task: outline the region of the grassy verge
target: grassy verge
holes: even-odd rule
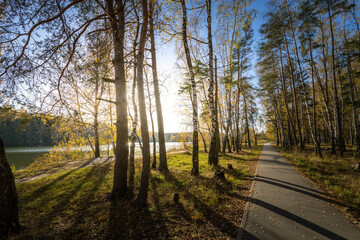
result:
[[[10,235],[12,239],[126,239],[235,239],[237,235],[255,167],[262,147],[244,148],[240,154],[220,155],[220,168],[224,169],[226,180],[213,179],[214,169],[207,164],[208,155],[202,151],[199,156],[201,177],[194,177],[190,175],[191,165],[191,155],[187,153],[169,155],[168,162],[170,171],[166,175],[152,169],[149,194],[148,208],[140,210],[132,207],[132,200],[125,199],[116,204],[110,202],[106,199],[112,187],[113,171],[113,163],[105,163],[100,165],[61,171],[46,177],[23,183],[17,185],[19,197],[19,213],[21,224],[25,227],[19,235]],[[136,182],[140,183],[140,159],[137,163]],[[179,205],[173,202],[174,193],[178,193],[180,197]],[[233,169],[227,169],[228,164],[232,164]]]
[[[354,216],[353,221],[356,223],[360,223],[360,173],[352,171],[351,166],[356,160],[353,153],[349,152],[342,158],[335,156],[330,156],[329,152],[325,150],[324,155],[322,159],[315,155],[312,146],[307,146],[306,150],[301,152],[296,150],[290,151],[285,150],[279,147],[277,149],[281,151],[285,158],[292,162],[299,170],[322,188],[329,193],[338,201],[344,203],[345,207],[342,207],[342,210],[350,213]]]

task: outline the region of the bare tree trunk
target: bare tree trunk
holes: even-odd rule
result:
[[[215,82],[214,80],[215,86],[215,97],[214,108],[216,120],[216,127],[215,131],[216,141],[216,148],[217,146],[216,152],[217,160],[218,158],[218,154],[220,150],[220,139],[219,124],[218,107],[219,109],[218,102],[218,87],[217,70],[217,58],[215,55]]]
[[[273,99],[276,111],[275,110],[275,115],[279,126],[280,128],[281,134],[283,137],[282,146],[285,146],[283,147],[288,148],[288,142],[286,140],[286,136],[283,124],[282,116],[282,110],[279,114],[279,110],[276,98],[274,93],[273,98]]]
[[[230,99],[229,94],[230,96],[230,92],[228,88],[227,87],[225,94],[225,99],[227,107],[227,110],[228,114],[225,129],[225,133],[223,141],[222,154],[225,154],[226,149],[226,145],[227,145],[229,141],[228,142],[229,136],[229,130],[231,122],[231,107],[229,103]],[[228,146],[229,152],[231,152],[231,150],[230,146]]]
[[[95,146],[94,157],[100,157],[100,146],[99,127],[99,123],[98,119],[99,115],[99,109],[101,101],[101,100],[98,99],[101,98],[103,94],[104,86],[104,82],[101,83],[101,87],[100,84],[99,69],[96,70],[95,88],[95,92],[94,111],[94,144]],[[99,88],[100,86],[100,96],[99,93]],[[98,64],[97,67],[98,69]]]
[[[329,25],[331,37],[332,65],[333,82],[334,98],[335,117],[335,121],[337,132],[337,139],[340,156],[342,157],[344,152],[343,145],[344,147],[343,129],[341,123],[340,107],[338,95],[337,82],[336,74],[335,53],[335,41],[334,37],[332,15],[331,13],[330,0],[328,0],[328,9]]]
[[[297,41],[293,27],[294,26],[291,26],[291,30],[292,36],[294,43],[295,53],[298,66],[300,74],[300,77],[302,85],[304,98],[305,104],[306,109],[308,118],[308,122],[313,142],[314,142],[317,154],[322,158],[322,155],[320,145],[316,137],[316,131],[314,131],[313,123],[311,117],[310,108],[308,99],[306,91],[306,87],[301,63],[300,58],[298,51]],[[304,131],[305,129],[304,122],[303,124],[302,122],[303,128]],[[292,18],[290,13],[290,19],[292,23]],[[303,112],[303,110],[301,107],[301,111]],[[311,43],[310,41],[310,45],[311,47]],[[310,46],[310,50],[311,52],[311,48]],[[315,102],[315,97],[314,100]],[[303,120],[303,115],[302,118]],[[303,135],[304,137],[304,132]]]
[[[98,108],[96,108],[94,114],[94,132],[95,148],[94,157],[100,157],[100,147],[99,134],[99,130],[98,113]]]
[[[207,16],[208,39],[209,57],[209,80],[208,97],[210,105],[211,125],[211,139],[209,155],[208,161],[210,165],[218,166],[218,149],[219,151],[217,139],[218,140],[219,140],[216,134],[217,124],[217,116],[214,101],[214,93],[213,88],[214,84],[213,73],[213,51],[212,40],[211,19],[211,0],[206,0]]]
[[[149,81],[147,77],[147,74],[145,73],[146,80],[146,84],[148,96],[149,106],[149,113],[151,124],[152,131],[153,147],[153,161],[151,166],[152,168],[156,168],[157,163],[156,162],[157,158],[156,160],[156,143],[155,132],[154,123],[152,107],[151,99],[151,95],[150,90]]]
[[[247,108],[246,94],[244,90],[243,94],[244,110],[245,124],[248,142],[248,147],[251,147],[250,132],[248,119]]]
[[[154,4],[155,0],[151,0],[150,3],[150,31],[151,49],[152,69],[154,89],[156,108],[158,127],[159,154],[159,171],[167,171],[168,169],[166,153],[166,149],[164,132],[164,128],[162,110],[158,80],[157,70],[156,53],[155,43],[154,30],[154,22],[153,18]]]
[[[14,177],[9,164],[6,159],[5,148],[2,140],[0,137],[0,193],[1,191],[0,200],[0,239],[7,239],[8,234],[10,229],[15,232],[20,230],[21,227],[19,223],[18,212],[18,201],[17,194]]]
[[[134,164],[135,156],[135,149],[136,141],[138,137],[137,133],[138,121],[138,110],[136,100],[136,87],[137,73],[136,75],[137,69],[137,61],[136,52],[138,43],[138,39],[140,28],[140,20],[135,6],[134,8],[134,12],[136,16],[137,22],[136,28],[136,32],[133,44],[133,62],[134,60],[133,72],[132,97],[132,104],[134,113],[134,117],[132,123],[132,129],[130,139],[130,145],[129,168],[129,192],[132,196],[133,195],[135,180],[135,162]]]
[[[345,27],[346,25],[344,20],[344,31],[345,47],[347,63],[347,72],[348,80],[350,91],[350,97],[352,104],[351,103],[352,109],[352,116],[354,131],[355,138],[357,147],[358,157],[360,157],[360,129],[358,121],[358,115],[357,111],[355,95],[354,90],[354,85],[352,72],[353,72],[352,67],[348,46],[348,40],[347,40]],[[351,136],[351,140],[353,143],[353,139]]]
[[[187,39],[187,14],[185,0],[181,0],[183,17],[182,26],[182,37],[187,63],[188,68],[190,77],[192,97],[191,96],[192,101],[193,113],[193,148],[192,157],[193,167],[191,173],[193,175],[198,176],[199,174],[199,164],[198,153],[199,149],[198,142],[198,108],[197,97],[196,84],[191,59],[190,52]]]
[[[199,129],[199,132],[203,141],[204,145],[204,149],[205,153],[208,153],[207,148],[206,141],[201,131]]]
[[[300,125],[299,113],[297,99],[297,93],[295,83],[294,75],[291,58],[290,54],[289,49],[288,43],[285,31],[284,29],[284,35],[286,50],[287,55],[288,59],[289,68],[290,72],[290,77],[292,85],[293,97],[293,101],[295,109],[296,119],[297,124],[298,128],[299,137],[300,143],[300,147],[302,151],[304,149],[304,145],[302,133]]]
[[[236,113],[235,120],[235,142],[236,152],[238,153],[240,152],[239,139],[240,136],[238,135],[240,134],[239,130],[240,112],[240,85],[239,80],[237,86],[236,98],[235,105],[236,103],[235,110],[235,115]]]
[[[315,70],[315,73],[317,77],[317,81],[321,91],[322,96],[324,100],[327,116],[329,122],[331,143],[332,148],[331,149],[331,155],[336,154],[335,143],[335,132],[332,115],[329,105],[328,81],[328,79],[327,60],[326,62],[327,56],[325,50],[326,43],[325,42],[325,36],[323,25],[320,21],[321,36],[322,46],[322,52],[323,62],[325,77],[325,89],[323,88],[319,74],[314,61],[312,58],[312,62],[315,64],[313,66]]]
[[[295,127],[293,121],[293,119],[290,113],[288,101],[287,92],[286,82],[285,75],[283,71],[283,66],[282,53],[281,49],[279,49],[280,59],[280,70],[279,68],[280,74],[280,80],[281,86],[280,84],[282,91],[282,95],[284,100],[287,116],[288,114],[289,132],[289,142],[290,146],[293,146],[293,139],[296,145],[297,140],[296,139],[296,134]]]
[[[315,85],[314,75],[314,71],[313,62],[311,62],[311,73],[312,87],[313,108],[313,120],[314,130],[315,140],[318,144],[318,146],[316,146],[316,154],[322,155],[321,151],[321,147],[320,142],[318,136],[317,123],[316,104]],[[310,40],[309,39],[309,43],[310,49],[309,48],[310,54],[310,59],[311,61],[313,60],[312,49],[312,44]]]
[[[147,202],[149,185],[150,171],[150,149],[149,140],[148,123],[147,119],[146,110],[144,88],[143,72],[144,60],[144,52],[148,27],[148,11],[147,0],[141,0],[142,8],[143,21],[140,35],[139,48],[137,56],[137,79],[138,97],[140,117],[141,131],[143,146],[143,163],[141,177],[140,187],[138,195],[136,201],[136,205],[141,206],[146,206]]]
[[[114,51],[114,57],[113,61],[115,76],[116,104],[116,134],[116,148],[114,149],[115,155],[114,180],[111,198],[115,201],[117,201],[127,193],[127,179],[128,157],[128,130],[127,107],[126,83],[124,61],[124,46],[125,24],[125,4],[122,0],[118,0],[116,6],[116,12],[114,9],[114,0],[106,0],[106,6],[108,13],[114,18],[110,18],[112,33],[113,33]]]

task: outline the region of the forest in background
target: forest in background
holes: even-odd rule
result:
[[[80,125],[82,123],[75,123],[69,119],[58,118],[49,116],[30,114],[23,110],[17,111],[10,108],[2,107],[0,109],[0,137],[3,139],[5,147],[27,147],[50,146],[54,146],[61,141],[66,139],[66,133],[62,132],[62,134],[57,127],[56,121],[67,121],[69,125],[75,124]],[[167,142],[191,142],[191,132],[184,132],[180,133],[164,133],[166,143]],[[93,127],[87,126],[85,133],[83,129],[80,136],[84,137],[87,133],[90,139],[94,137]],[[158,141],[158,133],[155,131],[155,141]],[[153,138],[150,138],[150,142],[154,142]],[[100,132],[102,136],[105,132]]]
[[[341,158],[347,150],[352,150],[352,145],[357,152],[356,156],[360,157],[360,133],[359,116],[360,100],[359,96],[360,80],[360,36],[359,5],[357,1],[334,0],[330,1],[287,1],[270,1],[269,9],[265,15],[265,21],[260,30],[262,37],[258,51],[259,58],[257,65],[259,76],[259,82],[262,89],[262,101],[265,107],[265,112],[267,120],[267,130],[273,140],[288,149],[298,146],[303,151],[306,143],[314,144],[316,155],[323,157],[324,149],[331,149],[330,154],[334,156],[337,152]]]

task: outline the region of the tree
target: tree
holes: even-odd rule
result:
[[[167,163],[166,150],[164,132],[164,128],[162,110],[160,96],[160,92],[159,87],[157,70],[156,55],[155,40],[154,17],[154,6],[155,8],[154,0],[150,0],[150,9],[149,13],[150,23],[149,27],[150,29],[151,51],[152,67],[153,78],[156,107],[157,118],[158,126],[159,150],[159,171],[167,171],[168,169]],[[155,139],[154,142],[155,145]]]
[[[209,155],[208,161],[210,165],[217,166],[219,161],[218,156],[218,150],[219,152],[218,143],[219,139],[217,136],[217,130],[218,125],[217,120],[217,113],[215,108],[214,99],[214,94],[213,59],[213,46],[212,42],[211,13],[211,0],[206,0],[207,18],[208,45],[209,73],[209,80],[208,95],[211,120],[211,137]]]
[[[145,97],[144,90],[143,70],[144,62],[144,54],[146,41],[146,37],[148,28],[148,7],[147,0],[141,0],[142,10],[142,25],[140,35],[139,43],[139,47],[137,55],[137,77],[138,99],[140,116],[141,132],[142,139],[143,145],[143,163],[141,176],[141,180],[139,192],[136,199],[136,204],[139,206],[146,206],[147,202],[149,185],[150,173],[150,149],[149,138],[148,125],[146,113]]]
[[[300,140],[300,146],[304,146],[306,136],[311,136],[317,154],[321,157],[323,151],[320,146],[322,142],[331,144],[331,154],[335,154],[337,146],[341,157],[345,151],[345,141],[350,142],[357,138],[358,133],[357,124],[359,119],[357,102],[359,98],[357,93],[358,83],[354,67],[358,69],[358,61],[356,57],[357,27],[357,20],[352,9],[356,8],[356,1],[352,2],[340,0],[298,1],[285,0],[281,2],[271,2],[271,9],[267,12],[265,24],[260,28],[263,39],[259,49],[260,58],[258,64],[260,82],[265,92],[262,96],[265,105],[274,104],[266,111],[268,117],[275,113],[275,119],[271,119],[274,127],[270,131],[276,131],[277,139],[285,146],[292,146],[294,141]],[[283,61],[285,56],[288,61]],[[278,81],[280,85],[275,85]]]
[[[9,164],[8,164],[5,153],[5,148],[2,140],[0,137],[0,189],[1,193],[0,198],[0,233],[1,239],[7,239],[8,234],[10,229],[16,232],[20,230],[20,225],[18,217],[18,203],[17,194],[16,190],[14,177]]]
[[[199,149],[198,142],[198,107],[196,85],[191,57],[188,43],[187,30],[187,14],[185,0],[181,0],[182,14],[182,40],[185,53],[186,61],[189,75],[190,79],[191,89],[191,97],[193,112],[192,116],[193,126],[193,147],[192,158],[193,166],[191,172],[192,175],[199,176],[199,164],[198,153]]]
[[[12,6],[5,11],[6,24],[4,25],[6,34],[2,34],[0,43],[2,48],[8,48],[3,56],[3,66],[0,75],[4,80],[9,89],[17,85],[25,84],[37,91],[44,91],[48,93],[42,103],[47,99],[55,99],[51,106],[50,110],[61,104],[65,105],[61,95],[62,79],[75,57],[82,38],[86,33],[90,34],[97,31],[110,31],[112,35],[114,78],[112,82],[115,84],[116,98],[116,137],[114,181],[111,197],[117,201],[127,193],[128,130],[126,87],[124,46],[125,42],[125,16],[127,1],[119,0],[106,0],[105,3],[79,0],[67,1],[49,1],[45,4],[40,0],[30,5],[17,1],[9,1],[5,3]],[[90,32],[90,28],[93,24],[107,19],[110,23],[110,28],[101,28]],[[50,70],[54,64],[60,66],[61,70],[60,74],[56,75]],[[47,81],[30,81],[36,74]],[[49,33],[40,38],[42,30]],[[62,58],[64,52],[68,53],[66,59]],[[36,50],[32,47],[36,45]],[[96,11],[101,8],[100,12]]]
[[[117,129],[116,132],[116,148],[114,149],[115,155],[114,180],[113,187],[111,195],[112,199],[116,201],[126,194],[127,190],[127,178],[128,156],[128,131],[127,108],[127,100],[125,71],[124,52],[125,22],[125,9],[126,1],[117,0],[115,4],[113,0],[106,0],[107,13],[111,16],[110,19],[114,48],[114,58],[113,62],[115,79],[114,79],[116,94],[116,125]]]

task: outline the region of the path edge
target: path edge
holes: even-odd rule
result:
[[[254,178],[251,185],[250,192],[247,198],[247,202],[245,208],[243,216],[236,240],[242,240],[242,238],[245,226],[250,208],[250,203],[249,199],[251,199],[253,195],[253,192],[258,173],[259,168],[262,157],[262,152],[263,154],[265,143],[260,154],[259,160],[257,165],[256,170],[254,174]]]

